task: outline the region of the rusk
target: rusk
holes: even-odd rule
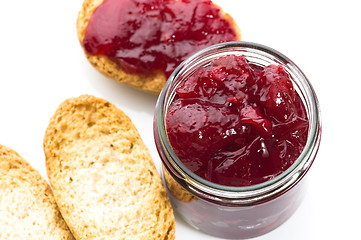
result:
[[[87,95],[83,95],[76,98],[68,99],[61,104],[51,119],[44,137],[44,148],[48,176],[57,202],[65,220],[72,231],[76,239],[145,239],[150,240],[155,239],[174,240],[175,228],[175,223],[172,209],[159,175],[148,151],[135,127],[127,116],[117,107],[106,100]]]
[[[122,71],[116,63],[112,61],[104,55],[90,55],[84,50],[86,57],[93,67],[101,73],[109,78],[119,82],[139,89],[148,92],[159,94],[165,84],[167,80],[166,75],[162,72],[154,72],[148,75],[140,74],[132,74]],[[84,0],[82,7],[78,15],[77,24],[76,22],[78,38],[81,45],[83,48],[83,41],[88,23],[91,16],[96,9],[104,0]],[[235,30],[237,35],[237,40],[241,40],[241,36],[239,28],[232,17],[228,14],[223,11],[217,4],[216,6],[221,10],[223,15],[225,19],[231,23]]]
[[[15,151],[7,147],[0,145],[0,239],[5,240],[23,239],[26,240],[70,240],[74,239],[59,211],[50,187],[44,178],[34,169]]]

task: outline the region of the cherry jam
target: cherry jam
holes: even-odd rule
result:
[[[243,239],[259,236],[273,230],[282,224],[296,211],[304,196],[306,175],[316,156],[320,142],[321,130],[318,101],[314,91],[306,76],[289,58],[273,49],[259,44],[241,41],[217,44],[200,51],[185,60],[169,78],[158,99],[154,120],[154,136],[157,149],[163,164],[163,179],[173,207],[186,222],[203,232],[220,238]]]
[[[105,55],[119,65],[121,69],[129,73],[147,74],[156,71],[164,72],[168,78],[176,67],[191,54],[213,44],[237,40],[237,34],[231,23],[225,19],[220,10],[209,0],[106,0],[95,10],[89,20],[83,44],[87,53],[93,55]]]
[[[206,180],[222,185],[233,186],[248,186],[257,184],[271,179],[282,173],[292,165],[301,153],[307,140],[308,122],[307,114],[303,103],[293,86],[288,74],[281,65],[271,65],[264,67],[257,67],[250,64],[244,56],[229,55],[214,60],[208,66],[199,69],[177,87],[175,91],[175,98],[168,108],[166,119],[167,134],[174,151],[179,158],[190,170]]]

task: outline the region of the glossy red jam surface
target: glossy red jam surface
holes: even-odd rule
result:
[[[83,43],[85,50],[92,55],[105,55],[120,66],[123,70],[129,73],[150,73],[156,71],[162,71],[168,77],[179,64],[191,54],[205,47],[218,43],[237,40],[236,33],[230,23],[223,18],[220,10],[214,6],[210,0],[105,0],[94,12],[90,18]]]
[[[166,119],[166,128],[170,143],[179,159],[193,172],[205,179],[218,184],[232,186],[247,186],[257,184],[271,179],[280,174],[290,167],[298,157],[303,149],[307,140],[308,124],[307,114],[302,101],[293,86],[288,74],[282,66],[274,65],[263,67],[250,64],[244,56],[229,55],[215,60],[209,65],[198,70],[176,88],[176,96],[168,108]]]

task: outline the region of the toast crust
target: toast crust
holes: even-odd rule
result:
[[[166,83],[167,79],[164,73],[160,72],[155,72],[151,74],[147,75],[143,74],[132,74],[122,71],[116,63],[112,61],[104,55],[95,55],[97,56],[90,55],[85,51],[83,45],[83,41],[88,23],[91,16],[96,9],[104,0],[84,0],[82,7],[78,15],[77,24],[76,22],[77,29],[77,33],[80,44],[84,51],[86,57],[93,67],[101,73],[109,78],[119,82],[139,89],[150,93],[159,94],[162,89]],[[224,12],[218,5],[214,5],[220,9],[221,9],[223,17],[228,21],[229,21],[235,30],[238,42],[241,38],[240,29],[234,20],[229,14]]]
[[[74,239],[59,211],[50,187],[44,178],[34,169],[15,151],[7,147],[0,145],[0,214],[0,239],[45,239],[70,240]]]
[[[47,171],[58,206],[76,239],[165,239],[169,240],[174,239],[175,229],[175,223],[172,209],[167,195],[155,166],[147,149],[130,119],[118,108],[106,100],[87,95],[83,95],[77,98],[68,99],[61,104],[51,119],[44,138],[44,148]]]

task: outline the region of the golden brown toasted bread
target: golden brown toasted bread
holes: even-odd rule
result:
[[[167,79],[164,73],[159,71],[155,71],[151,74],[133,74],[124,72],[118,65],[118,64],[112,61],[104,55],[91,55],[84,51],[87,58],[91,65],[101,73],[108,77],[121,83],[129,85],[135,87],[144,91],[153,93],[158,94],[162,89],[167,80]],[[77,28],[78,38],[82,47],[83,47],[83,41],[88,23],[91,16],[96,9],[104,0],[84,0],[81,11],[79,12],[77,22]],[[228,14],[223,11],[220,7],[216,5],[222,12],[223,17],[233,26],[237,36],[237,40],[241,40],[241,36],[239,28],[232,17]]]
[[[0,145],[0,235],[0,239],[8,240],[13,239],[36,240],[40,239],[53,240],[70,240],[74,239],[59,211],[50,187],[44,178],[34,169],[15,151],[7,147]]]
[[[159,175],[148,151],[131,120],[118,108],[106,100],[87,95],[83,95],[77,98],[68,99],[60,105],[51,119],[44,137],[44,147],[47,171],[59,208],[76,239],[148,239],[174,239],[175,229],[175,223],[172,209]]]

